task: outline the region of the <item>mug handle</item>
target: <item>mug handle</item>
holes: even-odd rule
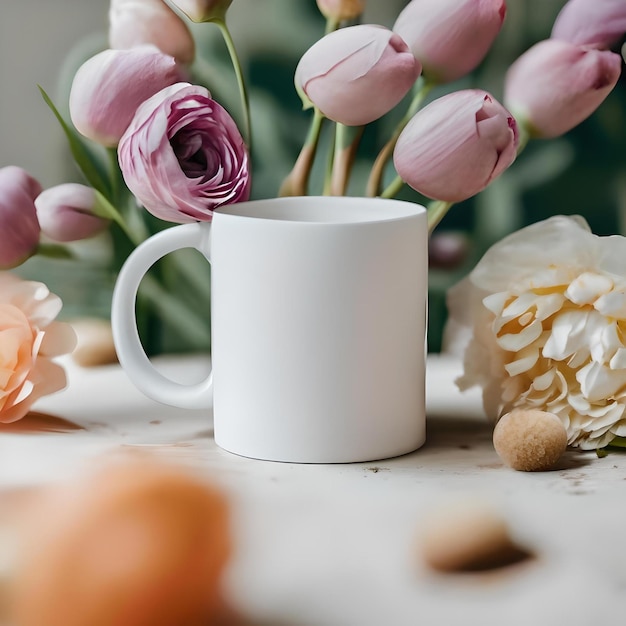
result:
[[[145,353],[138,332],[135,311],[135,304],[138,290],[142,279],[152,265],[167,254],[183,248],[196,248],[210,263],[210,222],[187,224],[173,227],[160,232],[143,242],[129,255],[120,272],[115,285],[112,301],[111,320],[114,342],[120,364],[134,385],[147,396],[161,403],[188,409],[211,408],[213,395],[212,372],[201,382],[189,385],[177,383],[166,377],[156,370]]]

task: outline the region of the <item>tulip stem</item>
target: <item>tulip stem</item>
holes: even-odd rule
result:
[[[526,125],[521,121],[518,125],[519,139],[516,156],[518,156],[523,151],[530,139],[530,133]]]
[[[440,222],[454,204],[453,202],[442,201],[440,200],[435,200],[430,203],[427,208],[428,229],[429,235]]]
[[[302,196],[307,194],[309,179],[318,146],[324,115],[316,108],[315,108],[305,142],[290,173],[285,179],[282,184],[279,191],[279,196]]]
[[[241,65],[232,37],[224,19],[215,19],[214,22],[219,28],[228,50],[235,73],[239,89],[241,101],[244,125],[244,134],[250,154],[252,150],[252,136],[249,100]]]
[[[404,182],[400,176],[396,176],[394,180],[387,186],[383,192],[378,195],[383,198],[394,198],[403,186]]]
[[[421,106],[434,84],[422,78],[421,77],[416,86],[416,92],[405,114],[396,127],[391,137],[383,147],[377,156],[371,170],[366,189],[366,195],[373,198],[379,194],[385,169],[393,153],[396,144],[400,135],[405,127]],[[399,187],[394,194],[399,190]]]
[[[336,127],[334,147],[334,152],[328,192],[332,195],[339,196],[345,195],[348,185],[350,175],[354,162],[360,141],[364,130],[364,126],[354,127],[350,127],[337,122]]]
[[[326,23],[325,30],[325,34],[328,34],[338,29],[340,25],[340,21],[334,18],[330,17],[328,17]]]

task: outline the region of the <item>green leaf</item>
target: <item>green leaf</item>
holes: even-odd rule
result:
[[[626,437],[615,436],[610,442],[608,446],[613,447],[622,448],[626,448]]]
[[[76,258],[75,256],[66,246],[50,243],[40,243],[37,248],[36,254],[49,258],[68,260]]]
[[[603,458],[611,452],[622,452],[626,451],[626,437],[616,436],[610,441],[608,445],[603,448],[595,450],[599,458]]]
[[[95,156],[71,127],[67,123],[59,112],[49,96],[41,86],[38,87],[44,100],[57,119],[63,130],[67,138],[71,152],[76,163],[88,182],[97,190],[105,196],[111,193],[105,178],[102,175]]]

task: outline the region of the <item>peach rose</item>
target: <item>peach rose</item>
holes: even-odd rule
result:
[[[49,292],[48,288],[42,283],[23,280],[9,273],[0,272],[0,423],[14,422],[24,417],[36,400],[43,396],[65,388],[66,380],[64,369],[50,359],[72,351],[76,343],[75,333],[69,324],[53,321],[63,306],[59,297]]]

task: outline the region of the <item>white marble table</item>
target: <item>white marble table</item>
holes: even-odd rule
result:
[[[626,524],[626,455],[612,454],[599,460],[594,453],[568,453],[559,470],[535,474],[514,472],[501,464],[491,445],[491,429],[482,416],[478,394],[459,395],[452,382],[459,364],[451,357],[432,356],[428,365],[428,432],[426,445],[415,453],[387,461],[344,465],[298,465],[250,460],[224,452],[213,443],[211,415],[157,405],[135,390],[117,365],[82,370],[68,361],[70,388],[41,402],[36,409],[73,421],[85,428],[62,433],[33,433],[18,424],[0,431],[0,490],[37,485],[72,474],[79,465],[106,451],[132,446],[148,448],[166,458],[190,464],[224,486],[231,495],[235,524],[236,552],[225,581],[228,599],[255,624],[328,626],[481,625],[516,625],[622,623],[621,599],[626,589],[626,552],[622,547]],[[427,569],[414,549],[423,515],[434,507],[459,497],[482,498],[503,512],[515,537],[538,556],[522,565],[486,574],[437,575]],[[198,358],[160,360],[160,366],[171,375],[187,380],[191,372],[203,372],[208,363]]]

